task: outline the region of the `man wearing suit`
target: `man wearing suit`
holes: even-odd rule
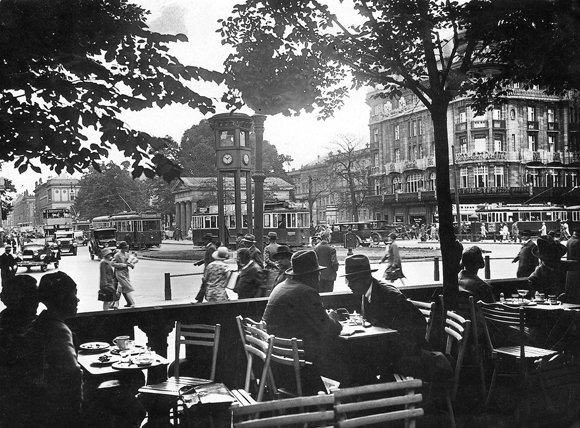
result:
[[[238,295],[238,299],[251,298],[258,297],[263,282],[262,275],[262,269],[255,260],[252,259],[250,250],[247,248],[240,248],[237,253],[237,260],[239,268],[239,273],[234,290]]]
[[[329,245],[328,241],[322,237],[322,239],[316,246],[314,250],[318,258],[319,264],[328,268],[321,271],[319,284],[317,290],[319,293],[326,292],[332,292],[333,290],[334,284],[339,266],[337,258],[336,249]]]
[[[580,261],[580,229],[575,229],[566,244],[567,248],[567,260],[573,260]]]
[[[517,272],[517,277],[529,277],[530,274],[534,272],[534,271],[538,265],[538,258],[533,255],[532,250],[537,246],[531,239],[531,231],[527,230],[521,231],[522,246],[517,256],[513,259],[512,263],[519,262]]]
[[[255,236],[252,234],[246,234],[242,240],[244,246],[249,249],[251,255],[251,259],[255,261],[260,267],[262,270],[264,267],[264,262],[262,252],[255,246],[256,240]]]
[[[12,254],[12,248],[9,244],[5,246],[5,251],[0,257],[0,269],[2,282],[2,286],[6,285],[15,275],[17,270],[17,262],[16,258]]]

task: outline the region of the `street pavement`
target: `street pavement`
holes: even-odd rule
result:
[[[147,260],[147,253],[143,253],[134,269],[130,271],[131,282],[135,289],[135,300],[138,307],[157,306],[172,304],[187,304],[193,302],[201,284],[201,276],[204,266],[194,266],[192,261]],[[58,269],[69,274],[78,284],[79,312],[102,311],[102,303],[96,299],[99,286],[99,261],[90,259],[87,247],[79,247],[78,256],[63,255]],[[490,241],[473,243],[463,242],[465,248],[476,244],[484,250],[484,255],[490,257],[491,278],[514,278],[518,265],[510,262],[518,253],[520,245],[516,243],[501,243]],[[441,283],[434,280],[435,265],[433,259],[411,260],[403,259],[403,271],[407,278],[407,285],[415,285]],[[374,274],[379,278],[387,265],[375,263],[385,252],[384,246],[375,248],[354,249],[354,253],[361,252],[371,255],[371,267],[379,270]],[[343,249],[338,247],[340,265],[334,291],[349,291],[342,277],[344,273]],[[439,248],[439,242],[422,242],[402,240],[398,241],[400,248]],[[190,241],[179,241],[165,240],[160,249],[151,249],[152,252],[163,250],[178,250],[184,246],[192,248]],[[177,276],[171,278],[171,287],[172,301],[165,300],[165,273]],[[27,272],[21,268],[17,274],[30,274],[39,281],[44,274],[36,267]],[[235,293],[228,291],[231,300],[237,298]],[[235,270],[235,261],[232,257],[229,262]],[[46,273],[54,272],[55,268],[51,265]],[[479,273],[483,279],[484,275],[483,268]],[[121,310],[125,302],[121,297]],[[441,260],[438,266],[441,270]]]

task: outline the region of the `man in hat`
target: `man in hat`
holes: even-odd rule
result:
[[[458,283],[460,292],[464,292],[474,296],[476,301],[481,300],[486,303],[495,303],[495,298],[493,295],[493,290],[490,284],[482,279],[478,275],[478,270],[485,267],[485,263],[481,249],[477,246],[472,246],[463,251],[460,265],[462,269],[458,275]]]
[[[251,234],[246,234],[242,240],[243,245],[250,250],[251,258],[259,265],[261,269],[264,269],[264,263],[262,253],[255,245],[256,241],[255,235]]]
[[[204,265],[204,274],[208,265],[214,260],[212,256],[217,249],[217,248],[213,241],[213,235],[210,233],[205,233],[202,238],[204,243],[205,250],[203,259],[193,264],[196,266]],[[206,294],[206,285],[204,280],[202,278],[202,283],[198,292],[195,299],[198,303],[202,303]]]
[[[580,261],[580,229],[574,229],[571,236],[566,243],[567,249],[567,260],[573,260]]]
[[[2,286],[6,285],[11,279],[15,277],[17,269],[17,260],[12,254],[12,248],[9,244],[5,246],[5,251],[0,257],[0,271],[2,283]]]
[[[239,273],[234,290],[238,295],[238,299],[259,297],[259,291],[263,284],[263,277],[262,268],[251,257],[251,251],[247,248],[242,248],[237,251],[237,260],[239,268]]]
[[[339,266],[336,250],[334,247],[330,246],[328,241],[323,236],[321,241],[315,246],[314,250],[317,254],[318,260],[321,265],[327,268],[321,271],[319,284],[317,290],[319,292],[333,292],[334,284]]]
[[[290,277],[285,273],[291,266],[291,258],[293,253],[289,247],[285,245],[280,245],[278,248],[276,253],[271,256],[271,258],[277,265],[278,273],[274,281],[272,289],[285,280]]]
[[[347,368],[340,358],[340,354],[335,348],[337,339],[342,329],[337,313],[333,311],[326,311],[320,296],[316,290],[319,281],[320,273],[325,267],[319,266],[316,254],[313,250],[301,250],[293,254],[291,260],[291,268],[286,271],[289,278],[277,285],[270,295],[263,318],[266,324],[268,333],[279,337],[288,338],[295,337],[304,341],[305,355],[306,360],[313,362],[320,375],[340,381],[342,386],[347,385],[350,381]],[[315,394],[320,385],[312,385],[304,389],[313,388]],[[313,381],[317,376],[308,376],[308,380]]]
[[[277,233],[273,231],[268,232],[269,243],[264,249],[264,283],[262,293],[263,296],[268,296],[274,284],[274,281],[278,273],[278,268],[275,262],[272,258],[273,254],[275,254],[280,246],[277,242]]]
[[[391,362],[395,362],[395,368],[403,375],[432,380],[439,379],[446,379],[452,375],[453,371],[444,355],[440,353],[427,351],[428,347],[425,337],[427,324],[424,317],[417,307],[406,298],[396,287],[381,280],[375,279],[371,274],[378,269],[371,269],[368,257],[361,254],[356,254],[345,258],[345,279],[349,287],[356,296],[361,296],[361,312],[365,320],[369,323],[395,329],[399,332],[398,353],[390,356]],[[377,361],[380,371],[389,372],[388,361]]]
[[[393,282],[399,278],[403,286],[407,285],[406,278],[402,271],[402,264],[398,244],[396,243],[397,233],[392,232],[388,235],[391,241],[387,249],[387,251],[380,261],[382,264],[386,259],[387,263],[387,267],[384,273],[384,278],[391,281],[391,283],[395,283]]]
[[[114,253],[110,248],[105,248],[101,250],[100,275],[100,287],[99,300],[103,300],[103,310],[118,310],[119,302],[117,291],[117,285],[113,268],[111,263]]]
[[[543,293],[547,296],[552,295],[558,296],[565,292],[570,295],[578,295],[577,290],[566,290],[566,280],[567,272],[572,271],[580,271],[580,262],[573,260],[560,260],[567,252],[566,246],[546,235],[538,238],[536,242],[536,247],[532,250],[532,254],[539,259],[539,265],[529,277],[528,281],[531,295],[533,296],[535,292]],[[579,285],[573,284],[577,287]]]
[[[531,239],[531,230],[522,230],[520,236],[521,236],[522,244],[521,248],[518,254],[512,261],[512,263],[519,262],[517,272],[517,278],[528,277],[535,270],[538,265],[538,259],[531,253],[536,246],[536,244]]]

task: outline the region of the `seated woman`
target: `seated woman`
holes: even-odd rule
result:
[[[474,296],[476,301],[480,300],[486,303],[495,303],[491,285],[487,282],[481,279],[478,275],[478,270],[485,267],[485,263],[483,257],[481,249],[475,245],[466,249],[462,254],[460,266],[462,270],[458,273],[458,283],[460,292],[465,292]]]

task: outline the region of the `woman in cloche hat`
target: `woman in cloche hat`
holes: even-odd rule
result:
[[[212,255],[213,261],[207,265],[204,274],[204,280],[206,287],[205,296],[208,302],[225,301],[229,300],[226,290],[227,285],[231,272],[228,266],[225,262],[229,257],[229,252],[227,248],[222,246],[217,248]]]

